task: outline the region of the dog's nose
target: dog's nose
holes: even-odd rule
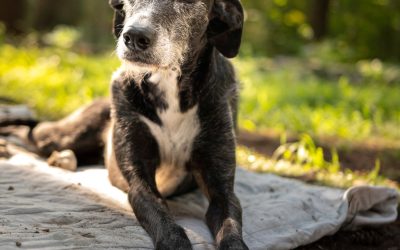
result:
[[[138,27],[131,27],[130,29],[126,31],[123,35],[124,42],[127,47],[132,50],[145,50],[149,48],[154,40],[155,36],[155,32],[151,29],[150,28]]]

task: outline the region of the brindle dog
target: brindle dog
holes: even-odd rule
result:
[[[243,10],[239,0],[109,0],[115,11],[114,30],[117,41],[117,54],[123,64],[113,77],[111,89],[112,95],[111,104],[107,101],[97,101],[60,121],[41,123],[33,129],[32,140],[44,156],[56,150],[71,149],[80,157],[105,149],[105,162],[114,185],[128,192],[129,201],[138,220],[153,240],[156,249],[192,249],[191,244],[183,228],[175,223],[165,203],[165,198],[191,189],[194,183],[198,185],[210,201],[206,217],[207,223],[216,240],[217,249],[248,249],[242,238],[242,210],[238,199],[234,193],[235,161],[235,130],[237,95],[237,83],[232,65],[227,59],[236,56],[240,47],[243,23]]]

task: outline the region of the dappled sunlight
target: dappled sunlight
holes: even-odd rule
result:
[[[381,137],[390,141],[394,141],[400,138],[399,130],[391,129],[400,123],[400,110],[392,107],[400,107],[400,100],[398,96],[400,78],[395,79],[393,84],[386,84],[382,79],[374,80],[376,76],[364,73],[371,66],[363,66],[368,68],[360,72],[361,79],[353,84],[350,80],[351,75],[343,71],[341,76],[333,77],[332,79],[318,76],[309,61],[300,59],[288,58],[277,60],[255,59],[246,58],[234,60],[239,71],[242,84],[241,101],[240,123],[244,128],[252,131],[259,130],[272,129],[279,133],[287,131],[306,133],[321,137],[335,137],[345,140],[362,140],[372,137]],[[392,65],[385,66],[390,71],[394,71]],[[357,72],[357,67],[353,66],[353,72]],[[400,66],[394,69],[400,72]]]
[[[240,128],[255,132],[273,132],[278,136],[286,133],[294,135],[306,133],[321,141],[335,142],[332,147],[363,142],[374,145],[398,147],[400,132],[397,128],[400,123],[400,110],[392,107],[400,107],[400,100],[398,96],[400,80],[395,72],[400,70],[400,66],[374,61],[361,61],[353,66],[351,70],[343,71],[341,76],[321,76],[316,73],[322,66],[316,69],[315,62],[288,57],[280,58],[253,58],[243,57],[234,60],[241,83],[239,122]],[[100,54],[81,54],[72,50],[52,47],[19,47],[4,43],[0,48],[0,91],[2,95],[29,105],[43,119],[56,119],[62,117],[94,99],[109,95],[109,83],[111,74],[118,66],[118,61],[111,51]],[[284,173],[293,171],[289,166],[296,165],[289,161],[279,161],[271,168],[255,168]],[[329,68],[349,68],[349,65],[335,64],[331,63]],[[385,76],[389,71],[393,83],[385,84]],[[309,167],[297,164],[299,171],[311,171]],[[353,71],[359,76],[352,83]],[[373,161],[369,166],[374,165]],[[339,178],[339,174],[334,174]]]
[[[59,26],[55,28],[53,32],[46,34],[43,38],[44,42],[51,46],[57,47],[65,49],[69,49],[73,47],[77,42],[80,37],[81,34],[75,29],[71,27],[65,26]]]
[[[102,55],[84,55],[68,50],[52,48],[19,48],[6,44],[0,47],[0,91],[3,96],[9,96],[22,103],[29,104],[33,109],[37,111],[40,117],[51,119],[59,118],[71,112],[80,106],[87,103],[96,98],[107,96],[112,72],[118,67],[118,60],[113,56],[111,52],[106,52]]]
[[[245,147],[240,146],[237,150],[237,156],[238,164],[247,169],[258,172],[268,172],[293,178],[297,178],[307,182],[342,188],[348,188],[352,186],[371,185],[376,185],[394,188],[400,191],[400,187],[398,183],[387,178],[379,174],[380,170],[380,164],[378,160],[375,164],[375,168],[369,172],[363,172],[347,170],[342,170],[340,167],[339,158],[336,152],[333,152],[333,157],[331,161],[326,161],[323,149],[314,145],[312,141],[303,138],[300,142],[284,144],[275,151],[273,157],[269,158]]]

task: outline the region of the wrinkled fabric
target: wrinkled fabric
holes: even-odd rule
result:
[[[135,218],[128,203],[126,194],[109,184],[106,170],[100,166],[84,167],[75,172],[71,172],[48,166],[44,161],[25,154],[18,154],[6,161],[0,161],[0,249],[17,249],[16,242],[29,249],[153,249],[152,242]],[[243,237],[250,249],[290,249],[313,242],[326,235],[331,235],[341,229],[355,229],[361,226],[377,226],[394,221],[397,217],[397,207],[399,196],[396,190],[386,188],[365,186],[352,188],[346,191],[327,187],[308,185],[296,180],[284,178],[269,174],[256,174],[237,168],[235,189],[243,208]],[[178,224],[184,227],[195,249],[215,249],[212,237],[203,219],[207,208],[207,202],[201,192],[197,191],[192,193],[169,200],[168,205]]]

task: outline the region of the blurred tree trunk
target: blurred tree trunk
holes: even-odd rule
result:
[[[327,34],[328,28],[329,9],[331,0],[313,0],[313,3],[311,9],[312,9],[310,22],[314,33],[314,39],[318,41],[318,40],[322,40]]]
[[[3,22],[5,25],[8,33],[18,34],[23,32],[24,31],[26,27],[24,27],[24,20],[27,9],[27,4],[26,0],[1,0],[0,5],[0,22]]]
[[[79,26],[82,31],[84,40],[92,44],[91,48],[95,50],[108,49],[114,44],[114,38],[112,34],[112,22],[113,12],[106,0],[102,1],[96,0],[84,0],[82,8],[85,14],[81,19]]]
[[[61,24],[73,26],[78,24],[82,15],[83,8],[82,7],[82,3],[85,1],[79,0],[35,0],[35,10],[36,8],[34,19],[34,28],[38,30],[49,30],[53,28],[57,25]]]

